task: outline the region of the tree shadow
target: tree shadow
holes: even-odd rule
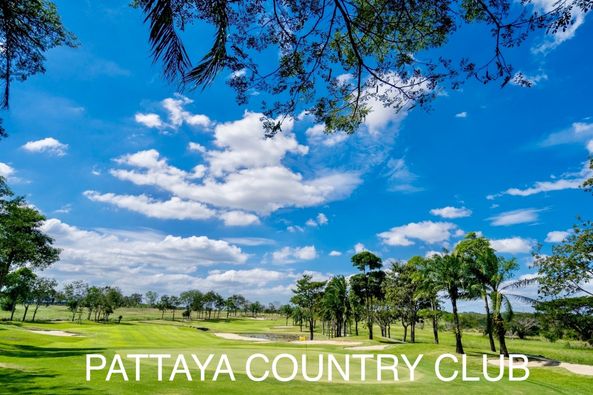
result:
[[[105,348],[94,348],[90,347],[86,348],[70,348],[40,347],[28,345],[13,345],[4,343],[0,343],[0,349],[3,356],[21,358],[48,358],[65,357],[78,356],[93,353],[99,353],[105,350]]]
[[[9,368],[4,368],[0,370],[0,385],[3,393],[30,394],[35,394],[44,393],[48,394],[55,393],[66,393],[83,392],[88,393],[93,388],[78,386],[68,386],[57,380],[58,374],[41,371],[26,371]],[[51,385],[46,385],[50,382],[58,382],[61,384]]]

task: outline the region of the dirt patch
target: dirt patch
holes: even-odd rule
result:
[[[345,347],[345,349],[349,350],[368,351],[376,351],[385,350],[385,349],[390,346],[386,344],[384,345],[379,345],[361,346],[349,347]]]
[[[330,345],[351,346],[359,346],[363,344],[362,342],[352,341],[347,341],[325,340],[306,340],[304,341],[294,341],[290,342],[293,344],[308,345]]]
[[[75,333],[58,330],[30,330],[28,331],[33,333],[40,334],[41,334],[53,336],[64,337],[73,337],[80,336],[80,335]]]
[[[582,375],[593,376],[593,365],[578,364],[568,363],[544,358],[540,358],[528,357],[528,367],[532,368],[553,367],[558,367],[563,368],[573,373]],[[492,359],[488,361],[490,364],[497,365],[500,363],[499,359]],[[508,361],[506,358],[504,361],[505,366],[508,366]]]
[[[214,333],[215,336],[228,340],[239,340],[243,341],[264,342],[270,342],[270,340],[262,338],[259,338],[244,336],[238,334],[230,333]]]

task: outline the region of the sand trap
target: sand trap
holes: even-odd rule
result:
[[[29,332],[40,334],[55,336],[64,337],[69,337],[80,336],[79,334],[68,332],[57,330],[29,330]]]
[[[230,333],[214,333],[216,336],[224,339],[231,340],[251,341],[256,342],[270,342],[270,340],[259,338],[252,337],[242,336],[238,334]]]
[[[560,367],[565,369],[573,373],[583,375],[593,376],[593,365],[576,364],[563,362],[542,358],[528,357],[528,367],[538,368],[549,367]],[[497,365],[500,363],[498,359],[492,359],[488,361],[491,364]],[[505,366],[508,366],[508,360],[504,359]]]
[[[361,346],[349,347],[345,347],[345,349],[350,350],[369,351],[376,351],[385,350],[390,345],[373,345],[369,346]]]
[[[362,342],[350,341],[346,341],[324,340],[306,340],[304,341],[294,341],[290,342],[293,344],[308,345],[331,345],[352,346],[359,346],[363,344]]]
[[[283,325],[285,326],[275,326],[272,328],[277,329],[291,329],[295,327],[296,326],[287,325]]]

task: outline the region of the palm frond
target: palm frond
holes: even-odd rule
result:
[[[161,60],[163,63],[165,77],[169,80],[175,80],[178,75],[183,76],[187,69],[192,66],[184,46],[176,31],[175,26],[174,13],[171,4],[171,0],[146,0],[142,2],[143,11],[146,15],[145,22],[150,22],[150,35],[149,39],[151,44],[153,57],[154,62]]]
[[[500,291],[501,290],[512,288],[521,288],[529,285],[536,284],[539,280],[540,279],[536,276],[533,277],[520,279],[510,282],[500,287]]]
[[[505,297],[511,297],[520,301],[526,304],[534,305],[540,302],[536,299],[532,298],[522,295],[516,294],[504,293]]]
[[[213,14],[215,18],[214,22],[216,26],[216,33],[213,45],[206,55],[201,59],[200,63],[184,76],[184,83],[191,83],[196,87],[200,87],[204,88],[212,82],[217,75],[225,66],[229,59],[226,48],[228,23],[228,9],[226,0],[217,0],[213,6]]]

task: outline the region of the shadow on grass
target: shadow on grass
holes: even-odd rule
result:
[[[48,373],[40,371],[36,372],[7,368],[4,368],[0,370],[0,385],[3,393],[28,394],[38,394],[43,393],[47,394],[58,393],[66,393],[83,392],[88,393],[90,389],[80,386],[69,386],[62,384],[50,384],[54,382],[60,382],[56,373]]]
[[[41,347],[26,345],[13,345],[0,343],[0,352],[3,356],[21,358],[46,358],[67,357],[83,355],[91,353],[99,353],[105,350],[105,348],[69,348]]]

